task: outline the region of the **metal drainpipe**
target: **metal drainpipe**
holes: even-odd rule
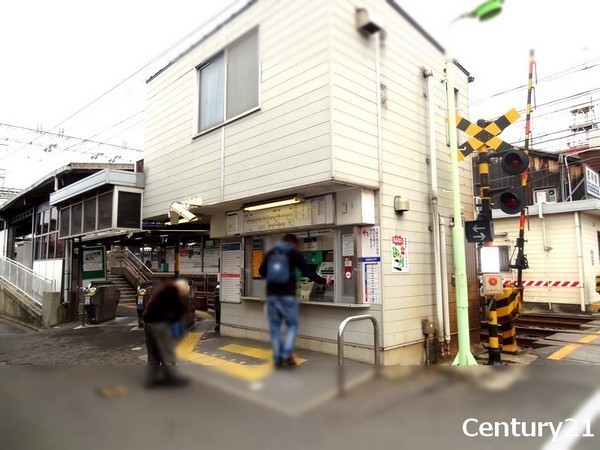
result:
[[[451,330],[450,327],[450,311],[449,300],[448,285],[447,254],[447,249],[446,226],[444,218],[440,218],[439,228],[440,230],[440,249],[441,253],[442,269],[441,273],[443,306],[444,334],[444,337],[447,353],[450,353]]]
[[[568,186],[568,190],[569,194],[568,201],[573,201],[572,192],[572,188],[571,181],[570,172],[568,164],[568,156],[570,155],[565,155],[564,158],[565,165],[567,174]]]
[[[441,274],[442,268],[440,249],[440,223],[438,200],[437,163],[437,158],[435,130],[435,104],[434,100],[433,73],[430,69],[423,69],[423,75],[427,81],[428,115],[430,158],[431,205],[433,241],[435,291],[438,340],[442,344],[444,340],[444,323]]]
[[[549,250],[547,245],[547,241],[545,221],[543,213],[543,208],[544,202],[539,202],[538,207],[538,216],[541,222],[542,232],[543,248],[545,257],[544,259],[545,281],[549,281],[548,278],[548,264]],[[548,296],[548,304],[550,310],[551,308],[551,302]],[[548,285],[547,292],[549,296],[550,288]]]
[[[382,39],[381,35],[383,31],[379,31],[374,35],[375,41],[376,90],[377,135],[378,158],[379,198],[378,218],[380,229],[380,249],[383,230],[383,215],[382,211],[383,205],[383,161],[382,138],[382,118],[381,95],[381,57],[380,52]],[[383,274],[382,272],[380,283],[381,313],[381,346],[385,348],[385,321],[383,317],[384,311],[383,305],[384,297],[384,287]]]
[[[580,302],[581,312],[584,313],[586,312],[585,286],[585,277],[583,257],[582,244],[581,222],[580,217],[580,212],[574,212],[575,224],[575,231],[576,241],[577,255],[579,278],[580,283],[578,287],[579,288]]]

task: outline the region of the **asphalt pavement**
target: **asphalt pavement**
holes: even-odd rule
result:
[[[437,449],[444,447],[467,449],[595,449],[600,447],[600,412],[599,367],[594,365],[574,365],[560,361],[530,366],[457,368],[386,367],[378,374],[368,365],[351,365],[344,370],[346,389],[342,396],[338,389],[339,374],[334,357],[299,351],[300,366],[276,371],[268,361],[270,351],[265,343],[224,338],[213,333],[211,320],[202,320],[181,344],[178,353],[186,357],[179,370],[192,381],[189,386],[178,389],[144,389],[145,353],[143,332],[136,327],[135,317],[127,316],[102,325],[82,327],[77,322],[40,332],[27,332],[11,324],[0,321],[0,450],[58,449],[226,449],[345,449]],[[524,425],[533,436],[523,437],[522,429],[510,422]],[[560,425],[576,423],[580,428],[565,427],[558,433]],[[498,436],[488,435],[495,426]]]

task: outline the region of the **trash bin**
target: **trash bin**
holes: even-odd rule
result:
[[[161,263],[160,266],[160,271],[163,272],[168,272],[168,263]]]

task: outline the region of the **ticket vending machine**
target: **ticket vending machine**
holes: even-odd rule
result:
[[[333,288],[316,283],[307,278],[301,277],[299,284],[299,291],[298,296],[301,301],[312,301],[333,302]],[[316,264],[308,264],[314,267],[316,273],[320,276],[327,279],[334,279],[334,262],[321,261]],[[305,252],[308,253],[319,253],[321,256],[317,259],[322,259],[322,252]]]

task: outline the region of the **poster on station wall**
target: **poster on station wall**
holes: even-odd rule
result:
[[[358,259],[360,265],[362,298],[363,303],[377,304],[381,302],[381,264],[380,241],[380,229],[378,226],[361,228],[360,233],[360,245],[361,253]]]
[[[391,255],[392,273],[409,273],[409,250],[408,237],[400,235],[393,235],[391,238]]]
[[[82,280],[101,280],[106,278],[106,272],[105,249],[102,245],[97,247],[87,247],[82,250]]]
[[[264,241],[261,239],[253,239],[252,244],[252,279],[261,279],[259,271],[261,265],[264,259]]]
[[[220,298],[221,302],[232,303],[241,303],[241,268],[242,256],[241,243],[227,243],[221,245],[221,264],[222,266],[220,276]]]

